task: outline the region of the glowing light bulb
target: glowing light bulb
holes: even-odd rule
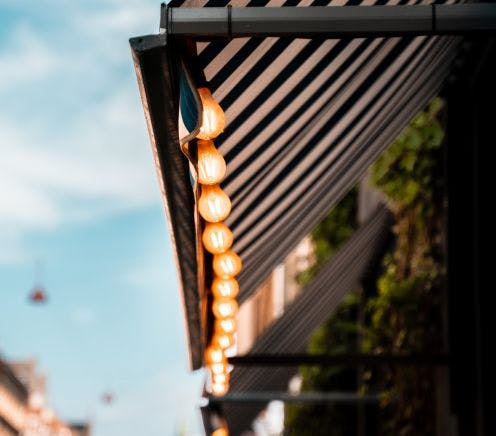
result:
[[[233,242],[233,235],[229,228],[225,224],[221,223],[207,223],[202,237],[203,243],[207,251],[213,254],[219,254],[224,252],[228,250],[231,246]]]
[[[238,305],[236,300],[227,298],[222,298],[214,301],[213,306],[213,312],[216,318],[224,319],[225,318],[231,318],[237,313],[238,309]]]
[[[210,371],[211,371],[213,375],[224,374],[222,373],[227,373],[227,363],[213,363],[209,365]]]
[[[211,388],[212,394],[216,396],[222,396],[226,394],[228,390],[228,386],[227,384],[219,383],[212,383]]]
[[[211,289],[215,298],[235,298],[239,291],[239,285],[235,278],[222,278],[216,277],[213,281]]]
[[[206,349],[205,354],[205,359],[208,364],[226,363],[226,358],[224,354],[224,352],[222,348],[216,345],[211,345]]]
[[[224,253],[214,256],[213,261],[213,267],[214,271],[218,276],[223,277],[233,277],[237,275],[241,271],[242,267],[242,263],[241,259],[237,254],[232,251],[228,251]]]
[[[223,333],[231,334],[235,333],[235,332],[237,328],[237,324],[235,318],[227,318],[223,319],[217,319],[215,320],[214,329],[216,332]]]
[[[198,134],[197,138],[206,140],[213,139],[223,132],[225,125],[225,116],[222,109],[212,96],[210,90],[207,88],[199,88],[198,91],[203,107],[202,112],[202,125]]]
[[[219,374],[212,374],[212,383],[216,383],[227,384],[229,383],[229,374],[227,373],[223,373]]]
[[[213,344],[219,347],[224,350],[229,348],[233,346],[234,344],[234,338],[231,334],[221,333],[219,332],[214,335],[212,339],[212,344]]]
[[[231,210],[231,202],[228,196],[222,190],[219,185],[203,185],[201,195],[198,202],[198,208],[201,215],[207,222],[212,222],[214,223],[222,221],[228,216]]]
[[[208,140],[198,140],[198,183],[205,185],[211,185],[220,183],[224,177],[226,172],[226,164],[224,159],[217,149],[212,141]]]

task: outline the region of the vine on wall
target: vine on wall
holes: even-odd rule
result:
[[[339,353],[359,350],[366,353],[428,354],[442,351],[442,321],[441,312],[442,294],[445,278],[442,241],[444,233],[444,200],[442,162],[442,148],[444,133],[440,118],[443,106],[442,100],[436,97],[424,111],[419,113],[374,164],[370,172],[370,183],[383,194],[394,217],[395,246],[384,256],[375,289],[366,292],[363,310],[366,316],[358,323],[360,300],[355,292],[351,294],[327,323],[316,331],[309,344],[309,353]],[[303,390],[347,390],[354,388],[362,392],[379,390],[385,393],[380,404],[379,435],[426,435],[435,433],[435,382],[432,368],[390,366],[379,370],[367,368],[358,376],[352,368],[301,368]],[[357,408],[342,406],[301,406],[291,405],[286,411],[286,434],[311,434],[340,435],[355,434]],[[317,263],[300,277],[304,284],[313,277],[320,266],[354,230],[356,211],[356,193],[352,193],[340,203],[312,233],[317,253]]]

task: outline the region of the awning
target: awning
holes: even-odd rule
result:
[[[133,58],[152,147],[169,226],[173,252],[176,262],[180,295],[185,316],[185,323],[191,367],[195,369],[201,367],[203,346],[202,323],[202,315],[206,311],[201,309],[200,281],[202,277],[199,273],[202,269],[198,246],[196,226],[197,218],[195,207],[196,192],[190,181],[189,164],[179,145],[178,119],[179,113],[179,77],[181,69],[180,64],[171,44],[166,45],[166,35],[151,35],[147,37],[140,37],[131,40]]]
[[[458,38],[446,36],[341,39],[245,38],[196,43],[197,56],[190,58],[178,40],[167,40],[165,29],[162,35],[132,39],[132,44],[144,105],[166,199],[179,268],[193,368],[201,367],[201,348],[205,340],[205,298],[201,249],[198,244],[198,226],[195,216],[195,188],[190,182],[186,157],[180,153],[177,123],[179,112],[179,92],[185,82],[180,80],[188,69],[193,77],[204,75],[215,97],[226,113],[227,130],[216,139],[216,144],[228,163],[228,173],[222,187],[232,200],[232,211],[226,223],[234,233],[234,249],[243,259],[244,268],[239,277],[241,303],[250,296],[268,275],[361,177],[365,171],[415,114],[437,93],[448,73],[456,51]],[[171,0],[169,7],[227,6],[288,6],[406,4],[419,2],[293,1],[236,1]]]
[[[279,319],[272,324],[260,337],[249,352],[256,354],[296,353],[305,351],[308,340],[312,333],[333,314],[346,294],[357,289],[371,264],[377,257],[384,244],[389,227],[388,212],[382,207],[362,226],[355,233],[322,268],[313,280],[304,288]],[[288,381],[295,372],[297,368],[279,367],[235,367],[231,375],[231,392],[281,391],[287,390]],[[243,430],[249,429],[251,422],[265,405],[248,403],[246,404],[224,404],[223,413],[229,424],[229,428],[232,434],[241,434]]]
[[[228,174],[222,186],[233,202],[232,212],[226,223],[234,232],[235,248],[245,263],[240,278],[240,303],[249,297],[273,269],[303,237],[351,187],[411,118],[436,94],[449,69],[455,46],[453,37],[412,37],[341,40],[274,38],[247,38],[198,44],[198,64],[203,70],[215,97],[224,109],[228,121],[226,131],[216,140],[216,144],[228,163]],[[231,6],[310,6],[314,5],[371,4],[376,2],[282,1],[230,1]],[[223,6],[229,2],[177,1],[172,0],[171,6]],[[391,4],[398,2],[377,2]]]

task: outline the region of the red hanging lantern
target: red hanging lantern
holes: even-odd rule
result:
[[[101,398],[102,402],[107,405],[111,405],[114,401],[114,396],[112,393],[108,392],[107,392],[103,394]]]
[[[34,287],[29,296],[30,301],[35,304],[47,303],[47,295],[44,289],[40,286],[35,286],[37,287]]]

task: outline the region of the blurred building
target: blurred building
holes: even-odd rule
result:
[[[89,436],[90,434],[90,427],[88,423],[71,423],[69,426],[72,432],[72,436]]]
[[[37,370],[35,359],[23,360],[25,361],[7,362],[0,359],[0,436],[14,435],[31,436],[89,436],[90,430],[88,424],[68,424],[61,420],[48,405],[46,394],[46,376]]]
[[[4,361],[0,360],[0,436],[17,435],[25,428],[27,417],[28,392],[24,384],[18,379],[13,371]]]
[[[287,257],[284,262],[275,269],[253,295],[240,308],[238,315],[238,322],[241,327],[237,335],[237,350],[239,354],[248,352],[257,338],[273,321],[281,316],[284,311],[285,306],[292,302],[301,289],[301,285],[297,281],[298,275],[305,270],[313,263],[314,255],[314,249],[313,242],[310,236],[306,236]]]

